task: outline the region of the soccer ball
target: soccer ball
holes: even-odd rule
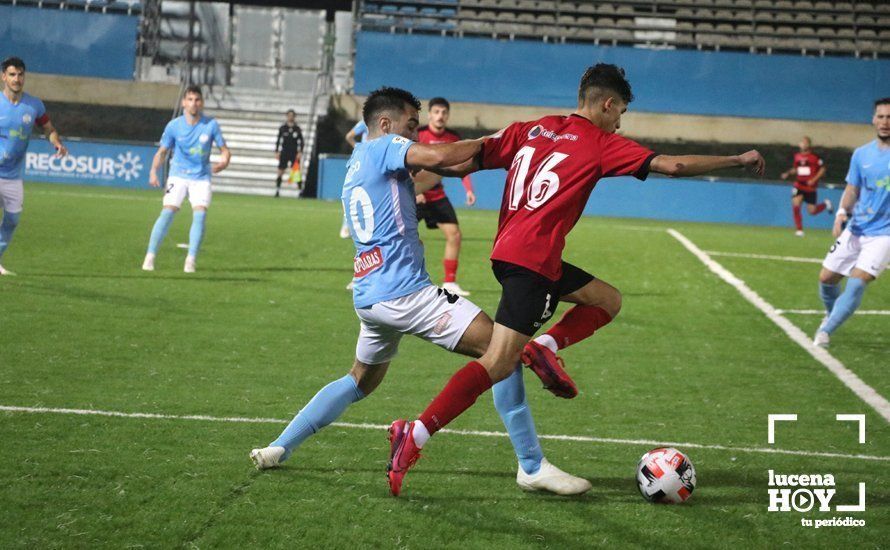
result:
[[[686,501],[691,495],[696,485],[696,478],[694,466],[688,458],[681,452],[673,448],[656,448],[644,454],[637,467],[637,481],[640,492],[647,501],[657,503],[681,503]]]

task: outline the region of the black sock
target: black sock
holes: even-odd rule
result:
[[[282,176],[278,176],[276,180],[276,187],[279,188],[281,187],[282,181]]]

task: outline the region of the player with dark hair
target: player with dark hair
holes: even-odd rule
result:
[[[819,182],[825,174],[826,168],[822,159],[812,149],[811,139],[804,135],[799,144],[799,152],[795,153],[792,167],[780,175],[783,180],[793,175],[796,177],[792,193],[792,205],[793,217],[797,236],[804,237],[801,207],[803,202],[807,202],[807,210],[810,215],[816,215],[824,211],[833,212],[831,200],[826,199],[817,205],[817,187]]]
[[[287,111],[286,116],[286,123],[281,126],[276,140],[275,151],[275,155],[278,162],[278,169],[276,181],[276,190],[275,197],[279,197],[282,180],[283,175],[286,169],[290,169],[295,166],[299,168],[302,161],[302,154],[304,146],[304,139],[300,128],[296,121],[296,112],[292,109]]]
[[[890,96],[875,101],[872,123],[876,132],[876,139],[856,149],[853,154],[846,180],[847,184],[840,202],[833,229],[833,235],[836,240],[826,256],[819,275],[820,295],[826,310],[826,316],[815,334],[814,345],[828,348],[831,335],[854,313],[861,303],[866,287],[881,275],[890,263]],[[846,277],[848,282],[841,293],[840,281]]]
[[[369,94],[362,113],[370,130],[365,140],[357,145],[348,165],[341,198],[350,218],[350,233],[356,246],[354,303],[361,325],[353,367],[345,376],[323,387],[269,446],[253,450],[249,455],[259,469],[277,467],[307,438],[339,417],[347,407],[371,393],[381,382],[404,334],[411,334],[449,350],[477,357],[485,351],[491,338],[492,320],[473,303],[433,285],[425,268],[423,248],[419,238],[414,196],[425,184],[415,184],[408,172],[420,169],[435,170],[470,159],[480,151],[481,140],[439,145],[416,144],[419,102],[408,91],[384,87]],[[577,494],[591,489],[590,482],[559,470],[544,458],[527,402],[521,372],[494,386],[495,405],[505,424],[510,427],[510,435],[519,463],[517,482],[524,490],[545,490],[561,494]]]
[[[23,206],[23,179],[25,155],[34,127],[40,127],[56,150],[56,157],[67,156],[67,151],[51,121],[41,100],[24,92],[25,74],[25,65],[22,59],[15,57],[8,57],[0,65],[2,72],[3,91],[0,95],[0,207],[2,207],[2,221],[0,221],[0,260],[8,247],[19,222]],[[0,276],[14,274],[0,265]]]
[[[183,270],[187,273],[194,273],[196,269],[196,259],[203,239],[206,215],[212,197],[211,174],[219,173],[228,166],[231,154],[224,140],[218,123],[214,118],[203,115],[203,95],[200,86],[190,85],[185,90],[181,102],[184,114],[172,120],[166,125],[160,141],[160,146],[154,157],[150,171],[150,185],[160,187],[157,172],[164,162],[169,151],[173,149],[173,156],[166,184],[162,210],[153,227],[142,269],[146,271],[154,271],[157,251],[184,199],[188,197],[193,209],[193,219],[189,235],[189,247]],[[221,149],[221,160],[210,168],[210,156],[213,143]]]
[[[443,288],[454,294],[465,296],[471,294],[459,286],[456,280],[462,236],[454,207],[445,192],[441,177],[430,173],[432,188],[417,197],[417,212],[418,220],[424,220],[428,229],[440,229],[445,237],[445,248],[443,258],[443,267],[444,273]],[[445,98],[437,97],[430,100],[428,104],[428,126],[418,131],[418,142],[427,144],[452,143],[460,140],[459,135],[447,128],[450,112],[450,104]],[[476,201],[470,176],[466,175],[461,179],[466,193],[466,204],[471,207]]]
[[[398,496],[407,470],[416,462],[427,439],[471,406],[481,394],[514,372],[519,361],[548,365],[556,361],[556,351],[582,341],[610,322],[621,309],[621,294],[616,288],[561,259],[566,236],[577,222],[599,178],[629,175],[644,180],[651,171],[671,176],[693,176],[728,167],[745,166],[762,175],[765,164],[760,154],[753,150],[737,156],[661,155],[615,133],[633,95],[623,70],[614,65],[600,64],[589,68],[580,79],[577,110],[569,116],[549,116],[529,122],[517,122],[485,140],[482,150],[473,161],[454,170],[457,175],[480,169],[506,168],[508,173],[492,255],[492,271],[503,288],[490,344],[480,359],[471,361],[456,373],[416,421],[395,420],[390,427],[391,454],[387,470],[391,492]],[[572,380],[563,372],[552,370],[557,376],[550,384],[550,391],[570,398],[578,393]],[[552,315],[559,301],[575,304],[549,331],[530,342],[530,338]]]

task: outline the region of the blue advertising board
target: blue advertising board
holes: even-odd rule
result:
[[[149,188],[149,171],[157,146],[66,140],[65,144],[69,151],[67,156],[59,158],[53,146],[46,139],[32,139],[26,152],[24,180],[33,181],[132,188]]]

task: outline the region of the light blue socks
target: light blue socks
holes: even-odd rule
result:
[[[199,211],[201,210],[193,212],[193,219],[189,235],[189,247],[188,256],[196,257],[199,252],[204,233],[206,211]]]
[[[830,315],[833,309],[835,303],[841,293],[841,288],[840,284],[829,284],[820,282],[820,297],[824,305],[825,305],[826,313]]]
[[[534,423],[526,397],[523,379],[523,371],[521,366],[517,366],[516,370],[507,378],[494,385],[492,389],[495,407],[500,415],[508,433],[521,467],[528,474],[535,474],[540,469],[543,453],[537,435]]]
[[[174,210],[163,208],[153,227],[151,234],[147,252],[153,254],[157,254],[157,251],[167,232],[175,214]]]
[[[854,277],[848,277],[844,291],[837,299],[832,309],[828,319],[821,329],[831,335],[838,328],[854,313],[861,303],[864,292],[867,284],[864,280]]]
[[[0,222],[0,257],[1,257],[9,245],[16,228],[20,220],[21,212],[12,213],[4,210],[3,215],[2,222]]]
[[[349,405],[364,398],[365,394],[361,391],[352,375],[348,374],[342,378],[330,383],[320,390],[310,401],[294,418],[277,439],[268,446],[283,446],[286,450],[281,460],[285,460],[304,440],[338,418],[346,409]]]

